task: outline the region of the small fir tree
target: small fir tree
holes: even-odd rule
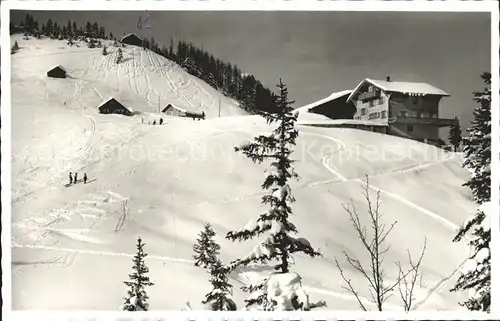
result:
[[[204,227],[204,229],[199,233],[199,237],[197,240],[197,244],[193,244],[193,250],[195,253],[194,257],[195,261],[194,265],[199,267],[208,268],[217,261],[217,255],[219,255],[220,246],[213,239],[216,234],[208,222]]]
[[[270,169],[261,187],[269,193],[262,197],[262,203],[269,206],[269,210],[259,216],[255,222],[239,230],[229,232],[226,237],[231,240],[237,241],[249,240],[268,232],[268,235],[251,254],[232,262],[232,267],[245,266],[255,262],[266,263],[272,260],[279,261],[274,267],[276,273],[289,273],[292,254],[301,252],[313,257],[320,255],[306,239],[293,237],[292,234],[298,233],[296,226],[288,219],[292,213],[290,205],[295,200],[291,194],[289,180],[299,178],[293,167],[294,161],[290,158],[298,136],[298,131],[295,127],[297,116],[292,106],[293,102],[288,100],[288,92],[286,86],[280,81],[279,86],[280,94],[276,97],[275,104],[277,112],[273,114],[264,112],[259,112],[269,124],[278,123],[277,128],[268,136],[261,135],[254,138],[254,142],[235,148],[236,151],[240,151],[255,163],[270,162]],[[243,291],[250,292],[250,296],[246,299],[247,307],[255,305],[264,310],[271,309],[272,304],[267,302],[266,283],[269,278],[264,278],[261,282],[243,287]]]
[[[479,103],[474,112],[474,119],[471,126],[468,130],[470,136],[463,138],[464,144],[465,159],[463,166],[469,169],[472,173],[471,178],[463,185],[470,188],[473,193],[475,202],[480,206],[477,212],[461,227],[454,240],[456,243],[469,233],[473,235],[469,242],[472,252],[466,269],[461,272],[455,286],[451,291],[469,291],[469,299],[461,303],[470,310],[477,310],[490,312],[491,298],[491,250],[490,246],[491,238],[491,229],[489,224],[491,212],[484,209],[491,200],[491,88],[487,88],[482,92],[474,92],[474,100]],[[481,76],[487,85],[491,85],[491,73],[483,73]]]
[[[133,273],[129,275],[130,281],[123,281],[129,288],[127,295],[124,299],[125,301],[122,310],[127,311],[147,311],[149,307],[149,298],[145,290],[145,287],[154,285],[147,274],[149,270],[145,263],[145,258],[148,256],[144,249],[145,244],[140,237],[137,240],[137,252],[133,259]]]
[[[102,55],[106,56],[108,54],[107,50],[107,46],[105,45],[104,44],[102,51]]]
[[[458,122],[458,120],[450,129],[449,135],[448,140],[449,138],[450,143],[454,148],[455,153],[459,147],[462,140],[462,135],[460,126]],[[456,120],[457,120],[456,116],[455,119]]]
[[[228,276],[230,269],[222,264],[220,260],[216,258],[215,262],[211,265],[210,270],[211,277],[210,282],[212,286],[212,290],[207,294],[201,304],[209,304],[212,311],[236,311],[237,307],[235,303],[231,298],[232,292],[232,285],[228,281]]]
[[[117,58],[116,59],[116,63],[119,64],[122,62],[123,58],[123,53],[121,48],[118,48]]]

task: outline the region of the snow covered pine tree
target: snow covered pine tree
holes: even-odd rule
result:
[[[210,267],[210,273],[211,275],[210,282],[212,286],[212,290],[207,294],[201,304],[209,304],[212,311],[236,311],[237,307],[235,303],[231,298],[232,290],[232,285],[228,281],[228,274],[230,271],[229,267],[224,266],[217,257]]]
[[[148,301],[149,299],[144,287],[154,285],[146,274],[149,272],[149,268],[145,264],[144,258],[148,255],[144,251],[145,242],[144,244],[139,236],[137,240],[137,252],[133,259],[134,264],[133,267],[134,272],[129,275],[130,281],[123,281],[129,288],[125,302],[121,309],[123,311],[147,311],[149,307]]]
[[[489,207],[491,199],[491,108],[491,88],[487,88],[482,92],[474,92],[474,100],[481,105],[475,108],[472,126],[468,129],[469,135],[463,139],[465,147],[465,159],[463,166],[469,169],[472,174],[470,180],[463,185],[471,189],[475,200],[479,205],[479,209],[459,230],[454,240],[456,242],[460,241],[467,233],[471,232],[472,236],[469,244],[472,254],[460,274],[457,283],[451,291],[469,291],[469,299],[461,304],[466,306],[470,310],[477,310],[490,312],[491,294],[491,269],[490,252],[491,232],[490,221],[491,211]],[[491,85],[491,73],[483,73],[481,76],[487,85]]]
[[[248,240],[268,232],[269,234],[254,250],[251,254],[231,263],[233,268],[259,262],[264,264],[271,260],[277,260],[278,264],[274,266],[275,272],[256,284],[245,286],[241,289],[251,294],[245,301],[247,307],[255,306],[262,310],[275,310],[279,309],[294,310],[306,310],[310,308],[307,295],[303,295],[300,285],[300,277],[294,273],[290,273],[289,268],[293,253],[301,252],[313,257],[320,255],[305,238],[294,238],[291,233],[298,233],[297,228],[289,220],[292,210],[289,204],[294,201],[288,181],[293,178],[299,178],[292,166],[294,161],[290,157],[299,131],[294,127],[298,115],[293,113],[292,101],[288,101],[288,92],[286,87],[280,79],[279,88],[281,93],[275,99],[275,104],[278,111],[274,114],[259,112],[266,120],[268,124],[279,123],[278,127],[268,136],[260,135],[254,138],[254,142],[239,147],[235,147],[235,151],[240,151],[255,163],[261,163],[265,161],[271,161],[267,176],[261,187],[269,193],[262,197],[262,202],[270,207],[269,211],[260,215],[256,220],[242,229],[229,232],[225,238],[235,241]],[[279,280],[272,280],[276,277],[294,281],[286,285],[294,290],[289,292],[281,290],[275,287],[280,284]],[[286,300],[287,304],[276,302]]]
[[[219,254],[220,246],[212,239],[216,234],[211,227],[210,223],[206,223],[203,230],[199,233],[199,237],[197,240],[197,244],[193,244],[193,250],[196,254],[193,256],[195,260],[194,266],[199,266],[204,268],[208,268],[217,261],[217,255]]]

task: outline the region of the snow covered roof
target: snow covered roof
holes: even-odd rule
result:
[[[58,66],[55,66],[49,70],[60,69],[67,73],[66,69],[60,65],[56,65]]]
[[[131,109],[125,106],[119,102],[119,101],[112,97],[113,98],[109,98],[109,99],[102,103],[101,104],[99,107],[101,107],[112,101],[114,101],[129,111],[131,111]]]
[[[367,78],[359,83],[357,87],[353,91],[347,99],[347,101],[351,100],[356,94],[363,85],[368,83],[383,90],[387,92],[397,92],[410,95],[429,95],[446,96],[450,96],[449,94],[442,90],[431,85],[426,83],[408,82],[386,81],[380,80],[376,80]]]
[[[129,33],[122,37],[120,41],[124,41],[122,40],[125,39],[129,37],[135,37],[139,39],[142,39],[134,33]]]
[[[171,103],[169,103],[162,111],[162,112],[166,110],[169,106],[171,106],[180,111],[186,113],[194,114],[198,114],[201,115],[202,113],[201,111],[195,110],[191,108],[178,106]]]
[[[309,104],[295,109],[295,111],[307,111],[310,109],[331,101],[338,99],[344,96],[348,95],[353,91],[351,90],[343,90],[345,91],[336,92],[327,97]]]

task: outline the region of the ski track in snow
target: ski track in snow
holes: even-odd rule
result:
[[[110,256],[129,257],[134,258],[135,254],[128,253],[107,251],[87,250],[67,248],[56,247],[52,246],[36,245],[23,245],[12,242],[12,248],[17,248],[34,249],[45,250],[66,252],[80,254],[99,255],[106,256]],[[148,254],[148,259],[152,259],[156,260],[165,261],[176,262],[190,264],[194,264],[193,260],[178,258],[167,256],[163,256]]]
[[[459,226],[452,222],[444,218],[437,213],[428,210],[423,207],[416,204],[396,193],[390,192],[377,187],[370,183],[369,188],[387,196],[417,210],[430,217],[445,227],[455,232],[459,229]],[[438,292],[446,283],[446,281],[454,276],[466,262],[469,256],[453,271],[447,276],[438,281],[427,293],[425,298],[415,303],[415,308],[419,307],[425,304],[433,294]],[[383,174],[391,174],[407,172],[419,170],[428,166],[449,160],[453,156],[448,156],[443,159],[431,162],[427,164],[420,165],[400,170],[392,171]],[[322,159],[322,163],[328,170],[341,179],[342,183],[350,180],[343,176],[326,161],[328,156]],[[323,135],[319,135],[320,136],[338,143],[338,139],[332,138],[328,138],[328,136]],[[363,184],[365,182],[360,178],[352,179]],[[342,150],[346,147],[342,142],[341,145],[343,148],[339,149]],[[466,241],[470,241],[470,237],[466,237]],[[319,134],[312,134],[317,135]]]

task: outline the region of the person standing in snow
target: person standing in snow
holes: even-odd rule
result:
[[[159,124],[162,125],[163,123],[163,118],[160,118]]]
[[[154,120],[153,123],[153,125],[156,125],[156,120]]]
[[[83,180],[85,185],[87,182],[87,178],[88,180],[87,175],[88,174],[84,173],[84,175]]]
[[[73,182],[72,172],[69,172],[69,184],[71,185]]]
[[[205,113],[206,112],[202,111],[202,119],[205,119]]]
[[[77,174],[75,171],[74,180],[75,185],[77,182]]]

